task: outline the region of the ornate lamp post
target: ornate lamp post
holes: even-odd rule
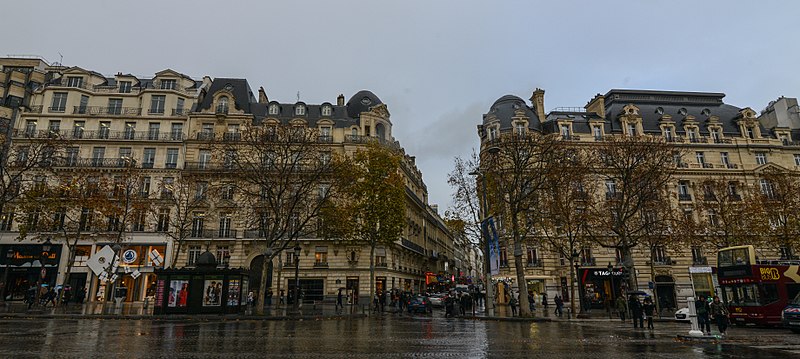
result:
[[[584,313],[584,300],[583,296],[582,285],[579,279],[580,277],[579,271],[580,267],[579,257],[580,257],[579,253],[573,249],[572,256],[574,265],[573,288],[576,282],[578,285],[578,302],[580,306],[580,313]],[[571,302],[571,312],[575,315],[575,297]],[[574,290],[572,292],[573,297],[575,295]]]
[[[270,268],[272,265],[272,259],[273,251],[271,247],[267,247],[264,253],[264,260],[263,265],[267,266],[268,270],[267,271],[271,276],[272,272]],[[271,289],[271,278],[267,278],[267,287],[264,293],[265,297],[265,302],[268,306],[272,306],[271,299],[272,295],[268,295],[272,292]]]
[[[300,315],[299,308],[300,301],[299,294],[299,258],[301,250],[299,243],[293,248],[294,253],[295,269],[295,283],[293,293],[293,314]]]
[[[3,297],[3,301],[6,301],[6,299],[8,291],[8,274],[11,260],[14,256],[14,252],[15,253],[13,249],[9,248],[6,254],[6,263],[4,275],[2,293]]]
[[[41,299],[41,288],[47,273],[45,266],[45,260],[49,255],[52,245],[50,236],[42,245],[42,250],[40,254],[40,262],[41,268],[39,277],[37,281],[36,296],[36,304],[40,303]]]

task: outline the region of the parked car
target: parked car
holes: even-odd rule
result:
[[[690,322],[689,313],[689,309],[688,307],[686,308],[682,308],[675,312],[675,319],[676,321],[685,322]]]
[[[444,305],[444,301],[447,297],[447,294],[441,293],[435,293],[437,294],[432,294],[429,298],[430,302],[433,307],[443,307]]]
[[[783,325],[788,328],[792,330],[792,332],[800,334],[800,293],[798,293],[788,304],[783,310],[781,316]]]
[[[409,313],[429,313],[431,310],[430,300],[424,296],[418,295],[413,297],[408,301],[407,306]]]

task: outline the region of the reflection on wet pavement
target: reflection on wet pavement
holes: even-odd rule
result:
[[[289,321],[198,321],[180,322],[155,320],[27,319],[0,319],[0,358],[74,357],[116,357],[139,358],[153,357],[246,358],[266,357],[317,358],[368,357],[391,358],[397,357],[518,358],[707,358],[786,357],[777,352],[759,351],[741,346],[677,342],[674,334],[630,331],[614,325],[582,325],[566,323],[537,323],[447,319],[422,317],[388,317],[345,320]]]

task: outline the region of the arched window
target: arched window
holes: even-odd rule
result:
[[[277,104],[271,104],[269,107],[269,115],[278,115],[279,113],[279,108]]]
[[[325,116],[331,116],[332,111],[331,107],[326,105],[327,106],[323,106],[322,111],[322,115]]]
[[[305,106],[301,104],[297,104],[295,108],[295,115],[300,116],[305,115]]]
[[[376,134],[378,138],[382,139],[386,139],[385,136],[385,127],[383,124],[379,123],[376,126]]]
[[[225,114],[229,113],[228,112],[228,97],[226,96],[221,96],[218,100],[217,106],[216,113]]]

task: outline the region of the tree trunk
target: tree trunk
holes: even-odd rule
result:
[[[373,240],[370,246],[370,268],[369,266],[370,272],[370,297],[368,301],[368,304],[370,307],[374,299],[375,293],[375,284],[374,261],[375,243]],[[371,309],[370,312],[371,314]]]
[[[183,240],[179,239],[177,242],[177,248],[173,251],[172,255],[172,259],[170,263],[170,267],[173,268],[177,268],[175,263],[176,263],[182,247]],[[180,237],[183,238],[185,237]]]
[[[575,316],[577,314],[576,311],[575,302],[577,298],[575,294],[575,284],[578,279],[575,271],[574,262],[570,256],[570,290],[571,296],[570,305],[571,315]]]
[[[56,305],[60,306],[62,303],[64,291],[68,282],[72,267],[74,265],[76,254],[76,248],[78,240],[77,237],[71,246],[67,238],[68,261],[67,265],[66,265],[64,277],[61,284],[62,289],[58,297]]]
[[[528,296],[527,283],[525,279],[525,270],[522,258],[522,245],[518,228],[518,220],[515,215],[512,215],[512,230],[514,241],[514,259],[516,275],[518,284],[519,296],[518,300],[519,306],[519,316],[526,317],[530,315],[530,310]]]
[[[264,259],[262,265],[262,271],[260,281],[258,297],[256,307],[256,313],[263,316],[267,290],[267,279],[269,266],[268,265],[269,261],[271,261],[271,257],[264,256]],[[296,257],[295,260],[299,260]],[[297,300],[296,298],[293,300]]]
[[[654,284],[656,283],[655,278],[655,266],[652,254],[651,254],[650,268],[651,276],[651,280],[653,284],[653,297],[655,308],[656,313],[657,313],[659,318],[661,317],[660,310],[660,301],[658,297],[657,290],[657,286]],[[651,252],[652,253],[652,249]]]

